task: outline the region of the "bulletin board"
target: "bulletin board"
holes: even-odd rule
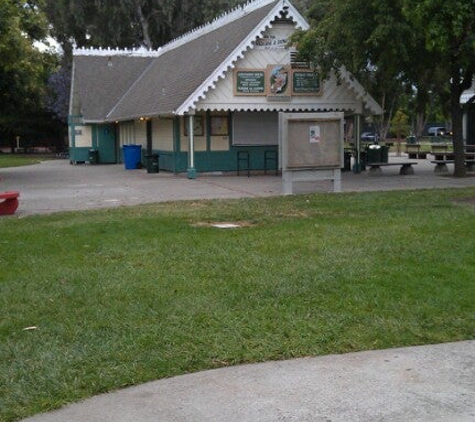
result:
[[[293,183],[301,181],[308,181],[333,180],[335,192],[341,190],[341,169],[343,165],[344,135],[344,113],[333,112],[331,113],[279,113],[279,144],[281,149],[283,188],[285,194],[292,193]]]
[[[317,168],[321,167],[330,168],[341,168],[343,164],[343,113],[281,113],[280,125],[281,125],[281,139],[283,163],[283,168]]]

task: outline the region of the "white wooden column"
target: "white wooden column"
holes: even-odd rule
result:
[[[360,143],[361,135],[361,115],[359,114],[355,114],[354,118],[355,120],[354,125],[355,123],[355,128],[354,132],[355,140],[356,153],[355,162],[353,169],[354,173],[360,173],[362,170],[362,164],[360,161],[360,157],[361,147]]]
[[[187,177],[190,179],[196,179],[196,173],[194,155],[194,114],[190,114],[188,118],[188,133],[189,137],[188,154],[188,162]]]

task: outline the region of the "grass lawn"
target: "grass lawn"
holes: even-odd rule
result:
[[[119,209],[0,219],[0,421],[12,421],[110,390],[183,373],[250,362],[473,339],[475,332],[474,310],[475,264],[475,188],[464,189],[306,195],[260,199],[177,202]],[[210,225],[217,222],[240,223],[241,229],[219,229]]]
[[[37,164],[47,159],[51,159],[51,156],[40,155],[34,156],[36,155],[6,154],[0,154],[0,168],[13,167],[23,166],[28,165]]]

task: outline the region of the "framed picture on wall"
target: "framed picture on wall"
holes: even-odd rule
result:
[[[211,116],[210,121],[211,125],[211,136],[228,136],[229,132],[228,125],[228,117],[224,115],[222,116]]]
[[[194,136],[204,136],[204,117],[202,116],[194,116]],[[189,118],[187,115],[184,119],[184,135],[187,136],[189,135]]]

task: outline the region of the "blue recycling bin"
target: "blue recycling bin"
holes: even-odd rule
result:
[[[123,150],[125,169],[130,170],[137,169],[141,167],[141,151],[142,145],[123,145]]]

